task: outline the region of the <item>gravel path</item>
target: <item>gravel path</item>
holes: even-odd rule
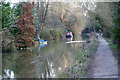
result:
[[[90,70],[88,73],[87,77],[90,78],[118,78],[118,66],[117,61],[112,54],[113,54],[109,47],[107,42],[100,36],[99,37],[98,36],[99,40],[100,43],[95,54],[94,55],[93,61],[91,63],[89,71]]]

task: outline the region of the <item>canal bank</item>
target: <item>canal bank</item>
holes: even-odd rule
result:
[[[82,50],[77,53],[74,58],[75,58],[75,63],[73,63],[70,67],[65,69],[65,71],[59,74],[59,78],[86,78],[86,76],[89,70],[89,67],[93,57],[93,55],[96,51],[99,44],[98,39],[96,38],[94,38],[93,41],[92,41],[89,43],[84,43],[83,47],[82,45]]]

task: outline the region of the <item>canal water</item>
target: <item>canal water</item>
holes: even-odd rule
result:
[[[68,68],[74,64],[75,64],[75,55],[81,51],[82,49],[82,45],[81,43],[77,43],[67,44],[66,45],[65,40],[61,41],[52,41],[47,43],[49,44],[45,45],[39,45],[35,47],[31,50],[23,50],[11,53],[4,53],[2,57],[2,61],[3,65],[2,69],[3,77],[18,78],[58,78],[59,74],[65,71],[66,68]],[[79,40],[79,39],[80,38],[76,39]]]

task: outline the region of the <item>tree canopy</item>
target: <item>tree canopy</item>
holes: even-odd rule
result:
[[[16,14],[18,13],[16,12],[15,11],[13,8],[11,8],[9,1],[8,3],[2,3],[2,6],[1,5],[0,7],[2,7],[2,29],[3,28],[9,27],[14,24],[16,19],[17,19],[18,16]]]

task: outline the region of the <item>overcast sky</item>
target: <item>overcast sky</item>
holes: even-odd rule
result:
[[[18,0],[6,0],[6,2],[14,3],[18,3],[20,1]]]
[[[67,1],[67,2],[76,2],[76,1],[79,1],[79,2],[91,2],[91,1],[95,1],[95,2],[117,2],[120,1],[120,0],[49,0],[50,2],[66,2]],[[21,2],[27,1],[27,0],[5,0],[5,1],[7,1],[7,2],[16,3],[18,2],[21,1]],[[32,1],[46,1],[46,0],[32,0]],[[4,0],[3,0],[4,1]],[[31,0],[30,1],[31,1]]]

